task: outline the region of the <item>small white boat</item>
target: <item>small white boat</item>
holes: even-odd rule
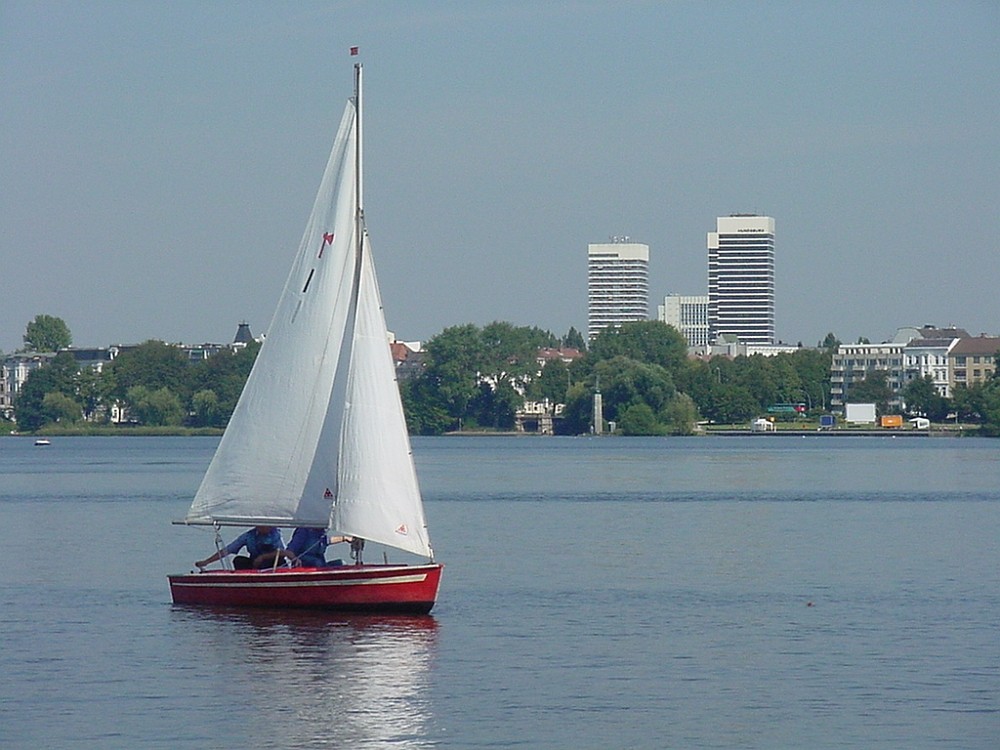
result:
[[[34,446],[47,446],[51,445],[51,441],[47,439],[41,438],[34,441]]]

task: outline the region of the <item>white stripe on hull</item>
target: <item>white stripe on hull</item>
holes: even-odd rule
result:
[[[170,585],[181,587],[204,588],[299,588],[322,587],[337,587],[361,585],[377,585],[419,583],[427,578],[427,574],[411,574],[413,575],[372,578],[337,580],[322,580],[312,581],[308,580],[294,581],[289,580],[267,581],[238,581],[228,582],[213,580],[203,582],[197,581],[186,581],[172,580]]]

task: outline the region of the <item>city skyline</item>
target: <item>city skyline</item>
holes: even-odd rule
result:
[[[425,340],[448,326],[502,320],[562,332],[587,326],[586,279],[579,248],[624,233],[650,246],[649,287],[652,300],[706,288],[704,231],[716,217],[745,212],[775,216],[780,225],[775,295],[775,338],[812,346],[831,331],[843,341],[889,339],[899,325],[961,324],[975,334],[1000,328],[997,294],[1000,174],[1000,58],[994,48],[1000,13],[994,2],[810,5],[769,1],[749,7],[685,3],[398,3],[387,5],[138,3],[81,5],[13,0],[0,10],[0,159],[4,189],[0,194],[0,351],[18,349],[26,324],[40,313],[62,317],[82,347],[160,338],[169,341],[227,341],[238,320],[266,330],[310,205],[350,83],[350,63],[359,58],[366,65],[367,205],[389,327],[405,340]]]

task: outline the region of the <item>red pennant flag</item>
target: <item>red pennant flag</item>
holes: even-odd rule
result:
[[[357,56],[359,53],[359,48],[360,47],[354,46],[350,48],[350,55],[353,56]]]
[[[322,258],[326,245],[332,245],[335,236],[333,232],[328,233],[323,233],[323,242],[320,249],[317,257]]]

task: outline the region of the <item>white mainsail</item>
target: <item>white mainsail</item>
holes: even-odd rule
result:
[[[324,527],[419,554],[432,556],[368,240],[360,221],[357,95],[346,107],[309,221],[261,350],[224,435],[184,522],[188,523]]]

